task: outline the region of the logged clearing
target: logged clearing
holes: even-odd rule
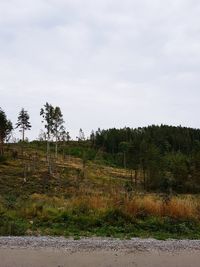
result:
[[[98,160],[85,160],[85,158],[59,154],[57,158],[51,157],[51,173],[48,172],[48,163],[45,155],[45,146],[39,147],[32,144],[23,145],[17,144],[10,144],[6,151],[6,158],[0,164],[0,235],[37,235],[72,236],[79,238],[83,236],[108,236],[124,238],[141,237],[155,237],[159,239],[174,238],[200,238],[200,199],[198,195],[175,195],[148,193],[142,190],[142,172],[137,172],[137,182],[134,178],[134,170],[124,169],[106,165]]]

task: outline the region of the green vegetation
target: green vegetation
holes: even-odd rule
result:
[[[200,193],[200,130],[183,127],[176,127],[163,125],[159,126],[152,125],[148,127],[133,129],[128,128],[120,129],[99,130],[91,135],[91,140],[95,148],[100,150],[106,159],[111,161],[115,165],[134,170],[135,177],[134,178],[137,185],[137,176],[138,172],[142,172],[143,181],[142,182],[143,189],[149,191],[157,191],[168,192],[173,191],[179,193]]]
[[[21,144],[8,145],[3,160],[0,164],[0,235],[60,235],[77,237],[82,236],[111,236],[123,238],[139,237],[155,237],[160,239],[173,238],[200,238],[200,200],[198,196],[185,195],[171,196],[164,194],[154,194],[135,190],[134,187],[130,187],[131,179],[129,170],[97,164],[95,160],[87,160],[84,167],[82,158],[77,158],[73,156],[59,154],[59,158],[52,160],[52,176],[48,172],[48,164],[45,160],[45,154],[41,145],[41,151],[37,142],[24,144],[24,157],[22,161]],[[70,142],[66,147],[67,151],[79,151],[80,155],[86,145]],[[24,180],[24,161],[27,169],[26,180]]]
[[[5,113],[1,108],[0,106],[0,156],[3,156],[4,150],[4,145],[5,141],[9,140],[9,137],[11,132],[13,128],[11,121],[7,119],[7,117]]]
[[[63,116],[59,107],[54,107],[47,103],[40,112],[44,122],[45,131],[39,140],[28,142],[24,137],[25,131],[31,128],[28,112],[22,109],[18,121],[18,126],[22,131],[22,140],[17,143],[7,143],[12,129],[12,123],[8,121],[4,112],[0,108],[0,132],[1,136],[0,159],[0,235],[59,235],[79,237],[80,236],[111,236],[123,238],[138,237],[155,237],[160,239],[173,238],[200,238],[200,199],[199,195],[200,187],[200,130],[180,127],[165,126],[165,125],[134,129],[126,128],[93,131],[90,138],[86,140],[82,129],[80,131],[78,141],[70,141],[69,133],[65,131]]]

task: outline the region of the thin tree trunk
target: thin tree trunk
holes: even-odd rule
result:
[[[63,152],[62,150],[63,154],[63,160],[65,160],[65,141],[64,141],[62,146]]]
[[[143,171],[143,179],[144,187],[144,191],[146,188],[146,172],[144,168]]]
[[[49,139],[50,139],[48,134],[47,147],[47,159],[48,169],[48,173],[51,174],[51,170],[50,157],[50,146]]]
[[[131,184],[133,184],[133,170],[131,168],[131,178],[130,176],[131,180]]]
[[[56,138],[55,149],[55,157],[57,160],[58,150],[58,143],[57,136],[56,134]]]
[[[3,140],[0,140],[0,155],[3,156],[4,152],[4,144]]]
[[[23,172],[24,182],[26,182],[26,167],[24,155],[24,145],[23,141],[21,145],[22,153],[22,160]],[[24,130],[23,132],[23,139],[24,137]]]
[[[25,135],[25,131],[23,127],[22,132],[22,140],[24,143]]]
[[[126,152],[124,152],[124,169],[126,169]]]
[[[135,186],[137,189],[137,184],[138,180],[137,182],[138,178],[138,170],[136,168],[135,173]]]

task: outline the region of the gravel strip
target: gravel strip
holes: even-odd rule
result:
[[[0,237],[0,248],[14,248],[12,249],[21,248],[29,248],[36,249],[41,248],[64,249],[73,252],[81,251],[108,250],[112,250],[116,251],[120,250],[133,251],[146,251],[157,250],[171,252],[183,250],[200,250],[200,240],[169,240],[163,241],[152,239],[145,239],[135,238],[128,240],[124,240],[108,238],[84,238],[77,240],[61,237],[51,237],[45,236],[47,237]]]

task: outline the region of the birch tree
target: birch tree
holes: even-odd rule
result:
[[[65,133],[65,129],[63,123],[64,125],[63,115],[61,111],[60,107],[56,106],[54,109],[53,114],[53,132],[55,139],[55,156],[57,159],[58,149],[58,142],[60,138],[59,137]]]
[[[48,169],[49,173],[51,173],[50,156],[50,143],[51,135],[53,134],[54,124],[54,107],[50,104],[46,102],[46,105],[45,103],[44,108],[41,108],[40,113],[40,117],[41,115],[43,119],[42,122],[43,124],[44,122],[44,126],[46,130],[47,144],[47,149],[46,154],[47,152],[47,157]]]

